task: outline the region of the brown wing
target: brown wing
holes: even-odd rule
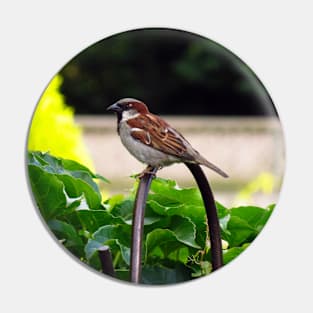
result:
[[[141,142],[147,145],[150,145],[151,143],[151,139],[149,133],[144,130],[137,129],[133,129],[131,132],[131,136],[135,139],[140,141]]]
[[[139,140],[147,145],[152,147],[163,152],[171,155],[180,157],[184,155],[187,150],[184,143],[184,139],[181,134],[171,128],[165,121],[154,115],[150,114],[146,114],[136,118],[130,119],[127,122],[129,126],[133,128],[131,134],[135,139]]]
[[[163,152],[180,158],[185,161],[204,165],[218,173],[224,177],[228,177],[228,175],[216,166],[205,159],[195,150],[191,146],[187,141],[180,133],[169,126],[165,121],[154,115],[150,114],[141,114],[139,117],[130,119],[127,122],[132,129],[131,134],[133,138],[147,145]]]

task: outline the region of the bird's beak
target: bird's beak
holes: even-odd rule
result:
[[[115,103],[113,104],[106,109],[107,111],[120,112],[122,111],[122,109],[119,105],[118,103]]]

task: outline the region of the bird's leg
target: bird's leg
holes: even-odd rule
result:
[[[156,176],[156,172],[159,168],[151,166],[152,165],[148,165],[138,176],[139,179],[143,178],[146,174],[149,174],[153,176],[154,179]]]

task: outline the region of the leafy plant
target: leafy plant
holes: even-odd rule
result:
[[[56,158],[47,153],[37,152],[30,152],[28,156],[28,169],[30,182],[36,202],[41,213],[51,230],[64,246],[83,262],[100,271],[100,263],[97,251],[102,245],[109,245],[113,258],[113,264],[118,278],[128,281],[129,275],[132,213],[137,182],[128,196],[116,195],[102,203],[99,189],[94,179],[100,179],[107,181],[104,177],[94,174],[86,167],[74,161]],[[142,280],[146,284],[166,284],[184,281],[209,274],[211,270],[209,238],[207,234],[206,217],[200,193],[196,188],[179,188],[175,181],[157,178],[153,181],[148,198],[144,223],[144,244]],[[262,229],[272,212],[274,205],[264,208],[251,206],[231,208],[227,208],[216,202],[222,234],[224,264],[228,263],[240,254],[252,242]]]
[[[74,122],[74,110],[65,104],[64,98],[59,90],[62,82],[62,78],[60,75],[56,75],[49,84],[41,97],[34,113],[29,133],[28,144],[28,150],[38,150],[48,152],[56,156],[66,158],[72,159],[84,164],[90,168],[93,168],[93,163],[83,142],[81,136],[81,128]]]
[[[275,177],[272,173],[268,172],[261,172],[255,179],[251,181],[241,189],[235,199],[235,203],[239,202],[252,201],[254,195],[261,192],[261,193],[266,194],[271,194],[278,183],[277,179],[275,179]]]

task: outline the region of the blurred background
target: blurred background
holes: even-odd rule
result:
[[[137,98],[145,102],[153,113],[160,115],[181,132],[202,155],[228,173],[230,178],[224,179],[208,169],[204,169],[211,183],[217,200],[226,206],[251,204],[263,206],[276,202],[282,179],[284,168],[284,144],[282,130],[276,110],[265,88],[251,70],[237,57],[225,48],[210,40],[190,33],[168,29],[141,29],[119,34],[103,40],[91,46],[72,59],[52,80],[40,100],[34,115],[30,132],[28,149],[47,151],[57,156],[74,159],[93,169],[111,181],[110,185],[102,185],[104,195],[108,196],[115,193],[127,193],[135,181],[129,175],[141,172],[144,166],[131,156],[122,145],[116,131],[116,116],[106,113],[106,107],[118,100],[125,97]],[[180,186],[186,187],[195,185],[191,175],[185,166],[177,164],[159,171],[158,176],[176,180]]]

